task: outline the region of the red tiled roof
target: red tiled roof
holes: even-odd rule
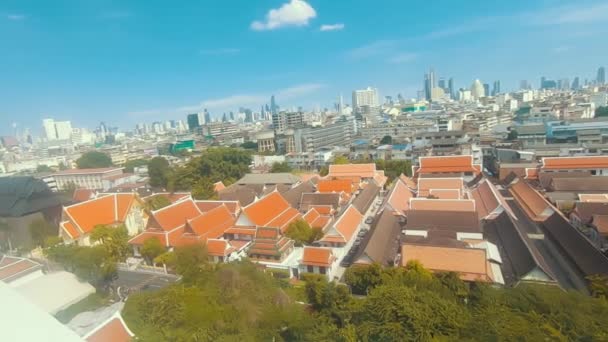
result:
[[[168,246],[167,234],[163,231],[159,230],[154,231],[152,230],[147,230],[135,236],[129,240],[129,244],[134,245],[143,245],[145,241],[151,238],[156,238],[160,241],[163,246]]]
[[[170,231],[185,224],[187,220],[193,219],[201,214],[197,207],[191,199],[187,200],[184,200],[152,212],[153,220],[150,218],[148,225],[151,228],[160,228],[166,231]]]
[[[303,252],[303,256],[300,264],[312,266],[322,266],[326,267],[330,266],[334,258],[331,249],[326,248],[314,247],[304,247]]]
[[[212,256],[226,256],[230,246],[228,242],[229,241],[224,240],[214,239],[208,239],[206,242],[207,249],[207,253]]]
[[[61,225],[64,230],[72,239],[76,239],[80,237],[81,234],[80,233],[73,223],[69,221],[64,221],[66,222],[62,222]]]
[[[376,170],[376,166],[373,162],[368,164],[344,164],[338,165],[334,164],[329,166],[329,177],[358,176],[364,178],[373,178]]]
[[[417,184],[412,179],[408,177],[403,174],[401,174],[399,178],[405,185],[411,189],[415,189],[417,188]]]
[[[244,208],[243,211],[252,224],[259,226],[265,226],[269,223],[274,220],[287,209],[291,208],[288,203],[279,192],[275,191]]]
[[[9,282],[19,278],[23,276],[36,270],[41,268],[41,265],[35,262],[25,258],[20,258],[4,256],[0,260],[0,281]]]
[[[303,217],[304,220],[310,225],[317,219],[321,216],[318,211],[314,209],[310,209]]]
[[[77,202],[81,202],[89,200],[93,198],[95,191],[95,190],[88,189],[84,189],[80,188],[82,189],[76,189],[73,194],[73,201]]]
[[[238,201],[225,201],[203,200],[196,200],[195,203],[201,212],[204,213],[209,211],[220,206],[225,205],[231,213],[237,214],[240,209],[240,205]]]
[[[552,170],[575,169],[604,169],[608,168],[608,156],[582,156],[580,157],[547,157],[542,159],[542,164],[541,168],[544,170]]]
[[[323,229],[331,222],[332,218],[329,216],[321,216],[311,223],[310,224],[311,227],[314,228],[319,229]]]
[[[224,233],[225,234],[230,234],[247,235],[254,236],[256,233],[256,229],[254,228],[248,228],[234,227],[230,227],[232,228],[228,228]]]
[[[525,171],[525,179],[536,180],[538,179],[538,169],[536,168],[526,168]]]
[[[470,155],[463,155],[461,156],[421,157],[419,161],[420,167],[414,170],[416,175],[422,174],[439,173],[455,173],[472,172],[477,174],[481,172],[481,165],[473,165],[473,157]]]
[[[133,335],[128,329],[124,323],[120,318],[117,317],[112,319],[101,327],[96,330],[90,335],[86,337],[86,342],[127,342],[132,341]]]
[[[311,205],[307,208],[316,210],[319,214],[324,215],[330,215],[333,213],[333,209],[331,205]]]
[[[432,196],[438,199],[451,199],[455,200],[461,198],[461,194],[459,189],[432,189],[428,191],[428,196]]]
[[[464,180],[461,178],[419,178],[417,188],[419,197],[426,197],[430,194],[430,190],[445,190],[449,189],[454,190],[459,190],[463,189],[464,185]]]
[[[358,212],[358,210],[351,205],[347,209],[338,219],[334,225],[332,231],[328,232],[329,233],[320,240],[323,241],[327,241],[332,237],[336,237],[342,240],[338,242],[348,243],[353,236],[355,232],[361,223],[363,218],[362,214]]]
[[[350,194],[357,190],[355,186],[354,188],[353,182],[348,179],[338,179],[334,180],[320,180],[317,184],[317,188],[318,192],[323,193],[329,193],[334,192],[338,193],[343,192]]]
[[[286,230],[287,227],[290,223],[302,218],[302,217],[298,210],[290,207],[273,220],[265,225],[268,227],[274,227],[279,228],[282,232]]]
[[[442,211],[474,212],[476,211],[475,202],[474,200],[467,200],[463,199],[457,200],[439,199],[412,198],[410,201],[410,210],[419,210]]]
[[[409,201],[414,196],[406,184],[400,180],[396,180],[393,188],[389,196],[387,203],[395,210],[401,213],[403,213],[409,209]]]
[[[550,216],[554,212],[551,208],[549,204],[540,193],[539,193],[523,180],[520,179],[519,181],[512,185],[509,189],[514,198],[532,220],[539,221],[543,221]]]
[[[222,236],[225,230],[231,227],[235,222],[235,218],[228,209],[227,207],[222,205],[195,218],[189,221],[188,222],[188,226],[194,233],[202,238],[218,238]]]
[[[85,234],[91,232],[96,225],[103,225],[114,224],[118,222],[124,222],[130,208],[135,200],[135,194],[111,194],[63,208],[67,216],[77,228]]]
[[[224,183],[220,181],[215,183],[214,184],[214,190],[216,193],[226,188],[227,187],[223,184]]]

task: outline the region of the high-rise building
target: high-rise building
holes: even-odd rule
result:
[[[521,80],[520,83],[520,90],[528,90],[530,87],[527,80]]]
[[[425,74],[424,77],[424,88],[423,86],[424,98],[428,101],[432,100],[431,99],[431,94],[432,88],[429,74]]]
[[[48,141],[61,140],[70,140],[72,132],[72,126],[70,121],[56,121],[52,119],[43,119],[43,126],[45,134]]]
[[[197,113],[187,114],[187,119],[188,129],[191,131],[193,131],[202,125],[201,124],[199,118],[199,114]]]
[[[446,82],[444,78],[442,77],[440,77],[438,83],[438,87],[444,90],[444,92],[447,88],[446,87]]]
[[[501,90],[501,85],[499,80],[495,80],[493,84],[492,96],[496,96],[496,95],[500,94]]]
[[[476,79],[473,83],[470,90],[471,90],[471,96],[476,99],[477,99],[481,98],[485,96],[485,88],[484,86],[479,79]]]
[[[54,120],[52,119],[43,119],[42,124],[43,122],[43,127],[46,139],[50,141],[51,140],[56,140],[56,136]]]
[[[368,87],[367,89],[361,90],[357,90],[353,91],[352,96],[352,104],[353,110],[357,113],[359,113],[362,107],[365,106],[374,107],[378,107],[379,103],[378,102],[378,91],[374,88]]]
[[[456,97],[456,95],[455,90],[456,90],[454,86],[454,82],[453,78],[449,78],[448,83],[449,95],[451,99],[455,99]]]
[[[575,77],[572,83],[571,89],[574,90],[579,90],[580,88],[580,80],[578,76],[576,77]]]
[[[271,99],[270,110],[271,114],[276,115],[278,111],[278,107],[275,100],[275,96],[273,95],[272,94]]]
[[[557,83],[555,80],[551,80],[544,77],[542,77],[541,80],[541,89],[553,89],[557,88]]]
[[[210,124],[212,122],[210,113],[206,110],[208,109],[204,109],[204,124]]]
[[[598,84],[605,84],[606,82],[605,73],[605,69],[602,65],[602,67],[598,68],[596,81],[597,81]]]
[[[483,86],[484,92],[484,96],[490,96],[490,85],[488,83],[484,83]]]

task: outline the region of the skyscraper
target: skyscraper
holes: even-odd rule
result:
[[[501,90],[501,85],[499,80],[495,80],[493,85],[492,96],[496,96],[496,95],[500,94]]]
[[[484,91],[484,95],[482,96],[490,96],[490,85],[488,83],[484,83],[483,86]]]
[[[200,125],[199,114],[197,113],[192,113],[194,114],[189,114],[187,115],[187,119],[188,129],[191,131],[193,131],[197,129]]]
[[[471,94],[473,98],[477,99],[481,98],[485,96],[485,88],[482,84],[480,80],[476,79],[472,85],[470,91],[471,89]]]
[[[521,80],[520,83],[520,90],[527,90],[529,89],[529,85],[527,80]]]
[[[431,99],[431,89],[430,78],[429,74],[425,74],[424,77],[424,88],[423,86],[424,98],[428,101],[432,100]]]
[[[72,130],[71,121],[56,121],[52,119],[43,119],[43,126],[46,138],[50,141],[57,140],[70,140],[71,138]]]
[[[580,88],[580,80],[578,76],[576,77],[575,77],[572,83],[572,85],[571,89],[574,90],[579,90]]]
[[[273,95],[272,94],[271,99],[270,110],[271,114],[276,115],[278,111],[278,107],[275,100],[275,96]]]
[[[453,78],[449,78],[448,82],[449,94],[451,99],[456,99],[456,95],[455,91],[454,82]]]
[[[205,124],[210,124],[211,122],[211,118],[210,113],[206,110],[208,109],[204,109],[204,120]]]
[[[606,79],[605,76],[605,69],[603,66],[599,68],[597,72],[597,76],[596,80],[598,84],[605,84]]]
[[[365,106],[372,107],[378,107],[379,103],[378,102],[378,91],[374,88],[369,87],[366,89],[353,91],[352,96],[352,107],[355,112],[360,112],[361,107]]]
[[[446,82],[444,78],[442,77],[443,78],[439,78],[438,85],[438,87],[444,89],[444,90],[447,89],[446,86]]]

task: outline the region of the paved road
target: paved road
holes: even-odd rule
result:
[[[150,290],[156,290],[167,286],[177,281],[178,277],[173,275],[157,274],[147,272],[135,271],[118,270],[118,278],[115,282],[115,286],[127,287],[131,289]]]

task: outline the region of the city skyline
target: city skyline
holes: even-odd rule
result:
[[[424,74],[433,65],[438,77],[455,78],[455,89],[466,88],[477,78],[488,84],[500,79],[502,91],[516,90],[521,80],[527,80],[536,89],[541,75],[551,79],[595,79],[598,68],[606,64],[607,48],[596,42],[607,30],[600,21],[608,14],[608,5],[597,1],[575,2],[542,2],[531,4],[521,1],[504,4],[472,2],[456,6],[438,6],[431,17],[410,18],[408,22],[387,20],[398,13],[375,12],[359,6],[345,14],[339,2],[284,0],[258,4],[239,1],[239,13],[230,10],[232,3],[220,6],[190,3],[179,9],[168,9],[134,4],[129,7],[118,7],[107,4],[73,6],[71,2],[57,2],[52,8],[10,2],[0,7],[0,36],[7,52],[0,57],[0,71],[4,77],[0,92],[5,95],[0,103],[0,134],[10,134],[12,122],[39,132],[41,119],[70,120],[75,127],[97,125],[100,117],[121,127],[133,127],[136,123],[185,118],[185,114],[208,108],[215,118],[241,107],[258,108],[274,95],[283,108],[294,106],[331,108],[338,95],[371,86],[378,89],[381,95],[416,97]],[[362,23],[377,16],[390,17],[372,29]],[[412,4],[407,7],[415,12],[428,10],[428,4]],[[399,1],[385,1],[385,7],[403,6]],[[277,16],[266,16],[271,9],[279,9]],[[515,18],[517,25],[505,24]]]

